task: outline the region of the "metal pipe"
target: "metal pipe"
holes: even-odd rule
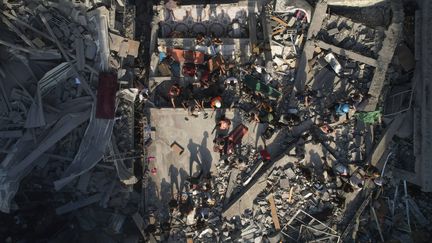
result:
[[[371,208],[374,219],[376,223],[379,234],[382,242],[384,242],[384,238],[382,234],[381,228],[379,224],[379,222],[374,208],[371,204]]]
[[[404,196],[406,207],[406,212],[408,227],[410,233],[411,231],[410,221],[409,210],[409,205],[408,198],[407,187],[406,180],[403,181],[404,185],[404,190],[405,196]]]
[[[393,153],[394,152],[389,152],[389,154],[387,156],[385,163],[384,163],[381,175],[381,177],[383,177],[387,163],[389,159],[389,158]]]

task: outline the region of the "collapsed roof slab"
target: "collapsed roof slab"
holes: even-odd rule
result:
[[[11,157],[13,158],[7,158],[2,162],[0,170],[0,183],[2,186],[0,192],[0,211],[7,213],[9,213],[11,200],[12,200],[18,190],[20,180],[25,176],[36,166],[37,162],[41,155],[81,124],[88,120],[90,114],[89,110],[84,112],[76,113],[70,113],[62,117],[44,138],[40,140],[31,152],[20,161],[17,161],[14,153]],[[32,143],[27,144],[24,137],[19,140],[25,143],[21,143],[26,147]],[[17,149],[16,151],[22,151],[22,146],[21,149]],[[22,154],[16,154],[19,156]]]
[[[311,22],[308,31],[307,36],[307,40],[304,46],[303,51],[298,62],[298,69],[296,73],[295,82],[295,89],[293,89],[293,94],[297,91],[303,89],[307,80],[309,80],[307,77],[310,69],[308,64],[308,60],[312,59],[314,51],[314,44],[313,46],[312,38],[316,36],[320,30],[324,19],[325,19],[327,10],[327,3],[323,1],[319,1],[316,6],[312,16]],[[290,96],[295,98],[295,94]]]
[[[416,13],[417,23],[419,23],[418,29],[416,29],[416,39],[419,39],[415,49],[419,49],[418,58],[419,61],[416,67],[415,82],[414,115],[414,141],[416,162],[415,163],[415,178],[418,178],[418,183],[424,192],[432,192],[432,177],[430,176],[432,172],[432,133],[429,125],[432,124],[432,106],[430,96],[431,92],[430,88],[432,81],[432,61],[431,63],[432,50],[430,47],[431,43],[432,29],[431,15],[432,11],[432,3],[429,1],[423,1],[420,11]]]
[[[262,168],[251,182],[240,192],[227,204],[222,215],[226,218],[229,219],[237,215],[241,215],[246,209],[251,209],[257,196],[267,187],[267,177],[269,176],[273,169],[279,166],[283,166],[289,162],[290,157],[286,156],[282,156],[274,159],[272,163],[268,164]]]
[[[322,49],[326,50],[330,50],[335,53],[339,55],[344,56],[355,61],[366,64],[371,66],[376,67],[378,66],[378,62],[375,59],[358,54],[352,51],[346,50],[330,44],[328,44],[322,41],[316,41],[315,44]]]
[[[62,189],[65,185],[69,183],[77,177],[85,173],[95,166],[102,158],[105,153],[112,134],[113,128],[115,121],[108,119],[99,119],[94,117],[94,113],[93,111],[91,119],[83,138],[78,151],[73,161],[64,173],[63,178],[59,179],[54,182],[55,189],[58,190]]]
[[[371,96],[366,107],[365,107],[364,111],[374,111],[376,108],[383,88],[385,84],[385,80],[389,64],[391,63],[396,48],[402,35],[404,15],[402,2],[399,0],[391,1],[391,7],[393,15],[392,22],[388,28],[385,32],[385,38],[383,42],[381,50],[378,53],[378,57],[377,61],[379,64],[376,69],[370,85],[369,92],[368,92]]]
[[[311,120],[307,120],[297,126],[292,128],[290,132],[292,136],[291,140],[287,141],[283,144],[275,140],[273,141],[269,141],[270,145],[268,147],[272,160],[263,166],[246,187],[245,187],[238,193],[224,206],[223,217],[228,218],[228,219],[237,215],[242,214],[245,209],[252,208],[255,198],[267,187],[267,178],[274,168],[285,165],[290,162],[294,162],[293,158],[285,155],[285,151],[290,151],[294,147],[300,136],[304,131],[309,130],[313,122]],[[278,148],[272,151],[269,148],[276,143]]]

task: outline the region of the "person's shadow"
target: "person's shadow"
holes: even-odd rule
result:
[[[160,206],[160,213],[161,221],[167,221],[169,218],[169,214],[168,203],[171,198],[170,191],[170,189],[171,185],[165,179],[162,179],[162,180],[160,188],[161,188],[160,195],[160,202],[163,204],[158,206]]]
[[[183,192],[185,184],[184,186],[184,184],[187,178],[189,178],[189,177],[186,171],[182,168],[181,167],[179,171],[180,179],[180,191],[178,192]]]
[[[203,5],[197,5],[196,8],[197,15],[197,19],[196,22],[202,22],[204,7]]]
[[[212,161],[212,156],[210,151],[208,148],[208,141],[209,135],[207,131],[206,130],[203,134],[203,138],[200,145],[199,150],[201,160],[201,164],[204,175],[209,173],[211,169]]]
[[[173,198],[176,191],[178,193],[180,188],[179,187],[178,178],[178,174],[179,174],[178,170],[175,166],[171,165],[169,169],[169,173],[171,186],[170,185],[171,190],[171,194]]]
[[[195,161],[201,169],[202,166],[201,161],[198,156],[199,149],[199,145],[193,142],[192,139],[189,139],[189,142],[187,146],[188,149],[190,154],[189,172],[189,176],[193,176],[193,165]]]

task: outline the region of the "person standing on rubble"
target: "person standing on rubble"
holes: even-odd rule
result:
[[[225,139],[221,136],[217,136],[213,141],[214,145],[213,147],[213,151],[219,153],[221,156],[224,152],[226,143],[225,144]]]
[[[198,33],[195,40],[195,45],[205,45],[205,38],[203,34],[199,33]]]
[[[212,135],[216,129],[223,131],[228,131],[230,127],[231,123],[230,119],[229,119],[224,116],[222,116],[217,123],[212,132]]]
[[[339,121],[339,119],[340,117],[345,115],[347,120],[349,119],[348,115],[350,111],[350,105],[347,103],[336,103],[333,108],[333,115],[334,121]]]
[[[197,75],[201,88],[209,88],[210,85],[209,80],[211,77],[210,73],[208,69],[203,67],[199,67],[197,70]]]
[[[369,93],[363,94],[359,92],[354,92],[356,93],[351,94],[348,103],[352,106],[355,111],[363,111],[367,104],[368,104],[369,100],[372,97]]]
[[[193,202],[191,198],[187,193],[183,193],[181,196],[179,204],[179,210],[182,215],[188,215],[192,210],[193,212],[194,205],[193,207]]]
[[[175,107],[176,109],[175,101],[176,103],[176,98],[178,98],[180,96],[181,92],[181,87],[177,84],[173,84],[170,88],[168,93],[171,103],[174,109]]]
[[[229,87],[229,86],[233,87],[237,86],[238,82],[238,79],[235,77],[227,77],[229,78],[225,79],[224,84],[225,89]]]
[[[200,185],[203,173],[203,172],[202,168],[197,176],[191,176],[185,180],[188,181],[190,184],[190,189],[193,190],[199,188],[199,184]]]
[[[201,109],[199,104],[198,101],[194,100],[189,100],[187,103],[187,108],[184,103],[182,103],[184,107],[187,111],[189,116],[193,116],[193,117],[197,118],[201,112]]]
[[[252,121],[256,122],[257,123],[270,123],[274,120],[274,116],[272,112],[258,112],[254,111],[256,112],[251,112],[251,114],[250,116]]]
[[[329,134],[334,132],[334,130],[330,125],[326,123],[323,123],[319,125],[320,130],[325,134]]]
[[[214,112],[217,108],[218,109],[222,107],[222,98],[221,96],[217,96],[213,98],[212,98],[210,102],[210,105]]]

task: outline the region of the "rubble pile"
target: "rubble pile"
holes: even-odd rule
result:
[[[384,38],[384,29],[381,27],[372,28],[359,23],[354,22],[346,17],[334,15],[329,15],[329,17],[324,20],[323,27],[318,34],[317,39],[327,42],[339,47],[359,53],[368,57],[377,58],[378,52],[381,48],[381,44]]]
[[[276,75],[282,76],[286,79],[290,80],[294,75],[295,70],[299,53],[303,47],[304,41],[306,37],[308,26],[308,21],[305,13],[298,9],[295,13],[276,13],[272,11],[269,12],[269,20],[271,24],[271,51],[273,58],[273,67]]]
[[[428,71],[432,70],[424,56],[429,29],[426,0],[423,9],[411,8],[407,1],[390,1],[364,8],[353,2],[317,0],[233,1],[229,0],[209,1],[182,0],[146,1],[38,1],[6,1],[0,4],[0,165],[0,242],[40,241],[61,242],[278,242],[424,242],[430,238],[431,202],[429,176],[429,134],[425,125],[429,124]],[[370,11],[383,18],[358,15]]]
[[[134,108],[139,89],[133,89],[134,72],[133,63],[138,54],[139,42],[133,40],[133,21],[128,21],[135,13],[126,11],[122,1],[117,1],[109,8],[88,2],[51,1],[6,1],[1,4],[2,31],[1,46],[1,113],[3,118],[0,123],[1,135],[0,144],[2,148],[0,174],[1,187],[0,206],[2,213],[14,213],[15,223],[7,218],[2,223],[8,226],[2,227],[2,242],[24,241],[29,234],[35,240],[61,240],[68,238],[75,227],[84,231],[75,232],[75,239],[85,242],[95,236],[86,232],[94,232],[98,227],[110,225],[102,236],[107,242],[116,239],[125,239],[124,233],[128,231],[124,226],[127,217],[137,211],[140,199],[132,187],[138,180],[134,173],[134,162],[143,155],[134,149]],[[128,33],[124,38],[121,33]]]
[[[263,6],[263,15],[249,15],[249,22],[259,17],[262,28],[253,28],[248,32],[252,42],[249,59],[245,60],[241,53],[228,51],[234,41],[214,32],[210,34],[202,28],[201,34],[189,31],[191,23],[200,19],[190,11],[196,6],[165,7],[163,16],[173,17],[178,13],[185,12],[190,21],[176,22],[182,29],[173,35],[168,33],[167,19],[159,21],[161,32],[158,41],[157,59],[154,77],[150,79],[150,86],[158,85],[156,98],[170,92],[163,102],[155,102],[158,107],[169,106],[170,100],[174,108],[181,104],[194,121],[207,120],[209,115],[205,108],[210,106],[214,111],[235,109],[235,119],[230,120],[223,115],[216,115],[216,131],[213,148],[220,155],[215,171],[205,175],[201,171],[188,177],[185,189],[172,198],[171,217],[176,219],[169,234],[171,239],[184,239],[202,242],[218,240],[248,242],[265,242],[277,239],[299,241],[319,240],[323,238],[338,241],[345,239],[352,228],[353,216],[363,213],[364,207],[359,205],[369,205],[371,196],[380,189],[385,181],[377,169],[369,160],[375,138],[379,139],[387,125],[381,118],[381,109],[370,110],[371,88],[379,75],[378,64],[382,54],[383,45],[389,38],[382,27],[369,27],[342,16],[327,13],[327,3],[319,0],[313,13],[309,4],[302,2],[300,7],[289,6],[289,1],[277,1]],[[243,135],[256,129],[249,126],[261,126],[265,127],[257,137],[264,141],[264,148],[252,145],[253,141],[242,141]],[[193,102],[182,105],[186,96],[182,92],[192,92]],[[278,144],[279,152],[270,151],[268,160],[265,155],[274,144]],[[214,106],[215,97],[220,95],[220,106]],[[230,129],[231,121],[242,124]],[[379,237],[376,230],[371,226],[371,234]],[[225,11],[216,7],[215,11],[224,15]],[[215,7],[204,5],[204,9]],[[307,225],[308,220],[316,223]],[[192,46],[190,38],[195,38]],[[210,93],[210,89],[219,93]]]

